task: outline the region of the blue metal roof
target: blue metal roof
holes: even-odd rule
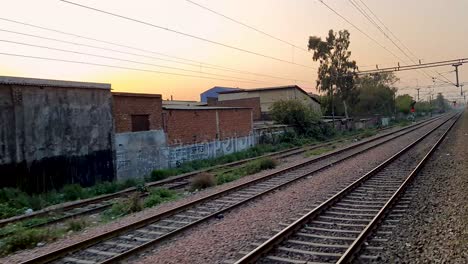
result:
[[[229,91],[242,90],[238,88],[224,87],[216,86],[212,88],[211,88],[200,94],[200,98],[201,102],[207,102],[207,98],[209,97],[214,98],[218,98],[218,93],[223,92]]]

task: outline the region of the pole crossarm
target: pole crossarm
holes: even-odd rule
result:
[[[372,70],[360,71],[357,73],[358,75],[373,74],[389,72],[393,72],[410,70],[414,70],[426,68],[429,68],[445,66],[461,65],[465,63],[468,63],[468,58],[459,58],[461,59],[457,59],[441,61],[436,62],[424,63],[409,65],[401,66],[399,65],[394,67],[380,68]]]

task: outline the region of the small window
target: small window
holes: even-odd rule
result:
[[[131,115],[132,128],[132,132],[141,131],[146,131],[150,130],[149,123],[149,115]]]

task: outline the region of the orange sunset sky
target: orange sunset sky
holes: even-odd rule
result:
[[[311,92],[315,92],[315,83],[317,62],[312,61],[312,54],[301,49],[307,49],[308,36],[325,36],[329,29],[348,29],[351,33],[351,51],[361,70],[372,69],[377,63],[381,67],[412,63],[387,38],[367,21],[347,0],[329,0],[325,2],[400,58],[394,56],[351,26],[316,0],[197,0],[193,1],[300,47],[300,49],[273,39],[214,14],[185,0],[137,0],[133,1],[103,0],[72,0],[78,3],[247,50],[283,60],[283,62],[235,50],[149,26],[100,13],[56,0],[17,0],[13,1],[1,0],[0,16],[0,75],[111,83],[114,91],[161,93],[165,100],[172,95],[174,99],[187,100],[198,100],[201,92],[214,86],[249,88],[296,84]],[[411,52],[424,62],[468,57],[468,29],[467,22],[468,0],[362,0]],[[398,72],[400,92],[415,95],[416,90],[403,87],[427,86],[434,82],[422,72]],[[454,81],[453,66],[425,70],[428,75],[444,80],[439,73]],[[11,20],[119,44],[118,46],[19,24]],[[115,66],[119,68],[34,59],[7,55],[14,54]],[[449,86],[435,88],[433,92],[442,92],[449,98],[459,96],[459,88]],[[460,69],[460,82],[468,81],[468,67],[463,65]],[[209,77],[214,79],[173,75],[167,73]],[[421,89],[421,97],[426,97],[430,89]],[[93,54],[101,57],[86,55],[77,52]],[[220,65],[231,70],[219,69]]]

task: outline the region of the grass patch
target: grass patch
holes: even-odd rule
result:
[[[304,156],[306,157],[317,156],[330,151],[334,149],[335,148],[331,146],[327,146],[325,147],[317,148],[306,152]]]
[[[277,165],[277,161],[271,158],[262,158],[262,159],[251,161],[245,165],[239,168],[225,172],[221,172],[216,175],[216,183],[219,185],[233,181],[234,181],[248,175],[254,174],[267,169],[274,169]]]
[[[141,202],[140,196],[139,192],[131,195],[128,199],[114,203],[111,208],[103,212],[102,216],[105,221],[113,220],[113,219],[117,218],[133,213],[143,210],[143,206]]]
[[[76,232],[81,230],[88,226],[88,222],[83,218],[79,218],[75,219],[72,219],[66,222],[66,231],[71,231]]]
[[[0,255],[3,256],[10,254],[19,250],[21,250],[35,247],[41,242],[47,242],[52,241],[56,239],[64,234],[64,230],[53,230],[32,228],[16,227],[15,232],[8,236],[0,240]]]
[[[144,200],[144,206],[145,208],[149,208],[160,204],[164,202],[171,201],[176,199],[180,197],[179,196],[176,191],[171,190],[163,188],[156,188],[150,191],[150,195]]]
[[[361,133],[359,134],[359,138],[362,139],[373,136],[377,134],[377,131],[374,129],[366,129]]]

